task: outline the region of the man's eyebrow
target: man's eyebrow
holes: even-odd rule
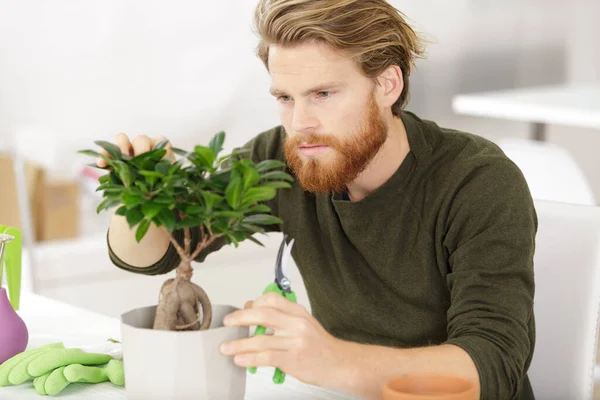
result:
[[[326,91],[331,89],[338,88],[344,86],[344,83],[340,81],[333,81],[335,82],[330,82],[318,85],[304,92],[303,95],[308,95],[315,92]],[[269,90],[272,95],[276,97],[286,95],[284,91],[273,87]]]

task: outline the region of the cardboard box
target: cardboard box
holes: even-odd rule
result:
[[[79,235],[79,198],[80,194],[79,185],[76,180],[59,180],[49,177],[47,172],[38,164],[31,162],[26,162],[24,167],[25,171],[26,184],[34,240],[39,241],[74,238]],[[20,200],[18,196],[15,174],[14,159],[8,154],[0,153],[0,224],[11,226],[23,231],[25,227],[21,217]]]
[[[24,225],[21,216],[21,211],[19,205],[19,201],[15,176],[14,159],[6,153],[0,153],[0,224],[11,226],[23,231]],[[25,166],[26,186],[28,194],[30,206],[32,222],[34,229],[39,220],[36,204],[37,198],[44,181],[45,172],[40,166],[30,162],[26,162]]]
[[[39,218],[36,237],[37,241],[44,241],[74,238],[79,236],[80,217],[79,212],[79,206],[80,190],[78,182],[73,180],[60,180],[48,178],[45,181],[40,191],[37,201],[37,211]]]

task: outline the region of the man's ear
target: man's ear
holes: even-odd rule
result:
[[[402,71],[400,67],[396,65],[391,65],[382,72],[377,78],[379,85],[378,95],[379,99],[379,104],[384,107],[391,107],[399,98],[402,93],[404,86]]]

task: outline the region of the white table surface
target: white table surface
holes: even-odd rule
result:
[[[535,123],[565,125],[596,129],[600,129],[600,83],[593,84],[571,85],[560,85],[528,88],[457,95],[453,100],[453,108],[456,113],[468,115],[505,119]]]
[[[28,326],[30,337],[28,349],[59,341],[64,343],[66,347],[78,347],[88,350],[104,349],[108,338],[120,339],[120,320],[112,318],[34,294],[23,293],[19,313]],[[284,384],[278,386],[272,382],[273,368],[260,368],[256,375],[248,374],[246,394],[246,400],[294,399],[348,399],[352,397],[304,384],[288,375]],[[126,391],[108,382],[99,384],[71,384],[56,398],[95,400],[106,399],[123,400],[127,399]],[[23,385],[0,387],[0,399],[20,400],[27,399],[40,399],[46,397],[37,395],[30,380]]]

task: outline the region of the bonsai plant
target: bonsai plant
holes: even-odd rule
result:
[[[162,361],[167,372],[157,373],[157,380],[175,374],[176,365],[165,365],[173,360],[171,352],[179,354],[177,362],[185,364],[181,358],[190,357],[189,365],[180,367],[193,372],[188,390],[181,388],[182,375],[172,379],[172,383],[161,385],[173,387],[171,393],[159,392],[163,396],[186,396],[192,393],[198,394],[198,368],[202,366],[198,357],[204,357],[212,365],[204,367],[207,375],[218,373],[218,368],[230,368],[229,364],[218,366],[218,342],[248,334],[248,330],[224,328],[220,324],[223,316],[235,309],[228,306],[214,306],[205,291],[191,280],[193,274],[192,261],[217,239],[237,247],[244,239],[263,245],[254,235],[266,232],[266,226],[282,223],[280,219],[270,214],[270,208],[264,203],[274,198],[278,190],[291,187],[292,177],[284,170],[285,164],[276,160],[267,160],[256,163],[243,156],[243,149],[222,156],[225,133],[220,132],[213,136],[207,146],[197,145],[191,152],[172,147],[173,152],[180,156],[178,161],[166,159],[168,141],[156,144],[150,151],[133,157],[122,153],[117,145],[103,141],[94,142],[105,150],[108,156],[92,150],[81,150],[82,154],[105,160],[107,173],[101,177],[97,191],[102,191],[103,199],[96,212],[115,208],[117,214],[125,217],[138,242],[142,240],[152,224],[165,231],[181,259],[174,278],[166,279],[160,289],[158,305],[123,313],[123,347],[126,384],[129,390],[134,380],[149,390],[143,393],[136,389],[142,398],[156,388],[149,388],[154,382],[149,371],[133,372],[131,357],[136,357],[136,368],[143,369],[147,362],[157,363],[156,358],[142,360],[148,352],[163,351],[170,361]],[[245,371],[223,373],[219,378],[229,386],[231,379],[242,379],[245,386]],[[205,394],[209,397],[232,398],[230,394],[213,390]],[[204,336],[191,339],[182,331],[195,331]],[[198,243],[193,247],[192,229],[198,230]],[[208,337],[214,327],[221,331],[220,336]],[[178,337],[170,336],[169,343],[161,333],[165,330]],[[183,233],[183,243],[177,240],[176,232]],[[207,387],[215,380],[214,376],[206,382]],[[131,329],[138,329],[134,340]],[[202,339],[209,348],[202,349]],[[191,348],[201,348],[195,355]],[[125,332],[131,335],[128,344]],[[211,325],[215,315],[218,323]]]

